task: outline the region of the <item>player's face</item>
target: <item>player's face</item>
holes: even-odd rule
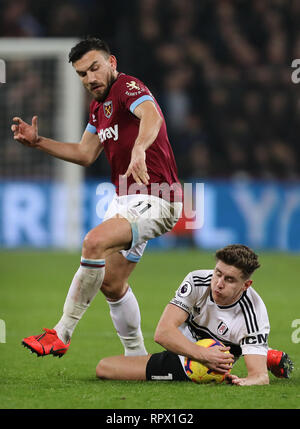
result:
[[[245,290],[252,284],[252,280],[243,278],[243,274],[241,270],[233,266],[228,265],[221,261],[218,261],[215,267],[211,283],[211,290],[213,298],[215,303],[219,305],[230,305],[237,301]]]
[[[117,64],[116,59],[113,55],[108,56],[105,52],[93,50],[88,52],[79,60],[73,63],[73,65],[84,86],[93,96],[96,100],[100,102],[104,101],[107,96],[111,86],[117,76],[116,66]]]

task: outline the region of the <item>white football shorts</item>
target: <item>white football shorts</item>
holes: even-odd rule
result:
[[[181,202],[169,202],[161,198],[155,196],[144,194],[135,194],[131,195],[120,196],[116,195],[111,202],[105,214],[103,222],[119,214],[128,220],[131,226],[133,238],[130,249],[121,251],[124,257],[130,261],[134,262],[138,262],[142,256],[148,241],[149,240],[162,235],[167,232],[171,231],[177,222],[181,214],[183,206]]]

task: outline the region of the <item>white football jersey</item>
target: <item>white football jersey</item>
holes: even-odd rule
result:
[[[187,312],[187,320],[179,327],[183,334],[190,340],[194,342],[204,338],[212,338],[222,342],[225,345],[231,347],[231,352],[236,359],[242,355],[252,354],[267,355],[268,349],[268,337],[270,329],[267,311],[264,303],[256,291],[251,286],[243,293],[239,300],[231,305],[225,306],[217,305],[212,298],[210,285],[213,273],[213,270],[196,270],[188,274],[176,292],[175,296],[170,302]],[[180,356],[182,364],[184,358]]]

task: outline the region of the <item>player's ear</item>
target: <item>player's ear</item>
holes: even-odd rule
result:
[[[244,290],[246,290],[252,285],[253,281],[251,279],[247,279],[249,280],[245,281],[244,286]]]
[[[115,69],[116,71],[117,65],[117,60],[115,56],[114,55],[110,55],[109,60],[110,63],[114,71]]]

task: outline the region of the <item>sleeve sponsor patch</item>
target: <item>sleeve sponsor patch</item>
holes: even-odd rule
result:
[[[258,333],[260,334],[244,337],[241,341],[241,345],[254,345],[267,344],[268,342],[268,333]]]
[[[125,93],[128,96],[136,96],[141,94],[146,91],[146,89],[135,81],[133,80],[129,81],[131,82],[126,82],[126,87],[127,89]]]
[[[181,308],[187,312],[190,313],[190,311],[189,307],[184,304],[184,303],[180,301],[175,298],[173,298],[170,302],[170,303],[175,305]]]

